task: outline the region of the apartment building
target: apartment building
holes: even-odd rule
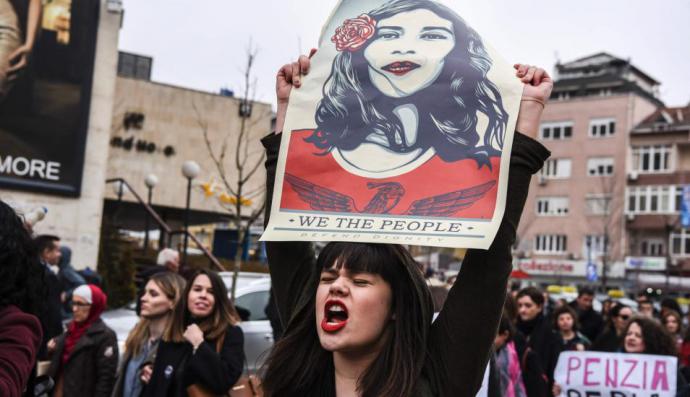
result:
[[[563,282],[604,281],[615,284],[624,278],[626,246],[625,193],[627,177],[630,131],[664,104],[658,99],[659,82],[633,65],[630,61],[605,53],[599,53],[569,62],[556,64],[555,85],[550,102],[545,111],[538,138],[552,151],[552,155],[533,182],[518,233],[518,240],[515,247],[518,267],[537,280]]]
[[[636,272],[648,273],[661,272],[669,275],[690,276],[690,229],[682,224],[681,217],[684,187],[690,185],[690,105],[683,107],[659,109],[640,123],[630,132],[629,162],[625,202],[625,215],[628,240],[629,256],[626,261],[628,269]]]

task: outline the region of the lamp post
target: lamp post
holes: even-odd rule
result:
[[[147,188],[148,192],[148,196],[147,203],[150,208],[152,204],[152,194],[153,188],[158,184],[158,179],[155,174],[150,174],[146,176],[146,177],[144,182]],[[150,218],[149,213],[150,212],[146,211],[145,222],[145,234],[143,250],[145,254],[148,250],[149,240]]]
[[[126,184],[122,180],[118,180],[113,186],[113,190],[117,197],[117,203],[115,211],[114,210],[113,220],[116,225],[117,222],[117,218],[119,214],[121,207],[122,199],[123,195],[127,193],[129,190]]]
[[[184,228],[185,236],[184,234],[183,255],[183,259],[182,264],[186,267],[187,261],[187,256],[188,238],[189,234],[188,230],[189,224],[189,216],[191,193],[192,181],[200,172],[200,166],[196,162],[192,161],[186,161],[182,167],[182,173],[185,178],[187,178],[188,183],[187,186],[187,194],[185,211],[184,216]]]

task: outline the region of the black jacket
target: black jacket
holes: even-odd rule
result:
[[[62,334],[63,333],[62,318],[61,285],[57,275],[44,263],[44,280],[47,290],[46,300],[42,306],[38,316],[40,321],[43,332],[43,339],[39,351],[39,360],[43,360],[47,359],[46,345],[49,340]]]
[[[518,320],[517,325],[518,329],[526,339],[526,344],[538,357],[541,365],[548,377],[551,385],[553,382],[553,375],[560,350],[558,343],[558,337],[547,318],[540,313],[535,319],[528,321],[524,321]]]
[[[520,217],[528,192],[531,176],[541,168],[549,153],[541,144],[517,132],[513,141],[505,214],[493,243],[488,250],[468,249],[456,282],[449,292],[445,305],[431,326],[427,342],[428,354],[422,376],[417,382],[415,397],[451,396],[456,397],[474,397],[480,386],[490,355],[505,300],[507,280],[512,269],[511,250]],[[274,297],[282,324],[286,323],[296,308],[306,303],[315,291],[307,287],[312,273],[316,268],[313,244],[306,242],[270,242],[266,244]],[[274,134],[262,139],[267,155],[267,199],[265,222],[269,220],[276,168],[281,136]],[[331,367],[328,373],[325,369],[317,384],[309,386],[309,391],[322,390],[327,395],[335,395],[334,377]],[[293,397],[287,393],[278,394],[282,397]],[[300,396],[310,394],[305,390]]]
[[[114,386],[118,360],[118,346],[115,332],[106,326],[102,320],[98,319],[77,342],[66,364],[61,369],[61,360],[65,341],[66,333],[57,338],[57,346],[51,357],[51,363],[48,373],[57,383],[58,377],[63,376],[63,396],[109,397]]]
[[[593,343],[590,350],[594,351],[607,352],[616,352],[620,350],[621,346],[622,338],[618,336],[614,328],[609,326]]]
[[[576,312],[578,316],[579,327],[579,331],[591,341],[594,341],[600,335],[603,330],[604,326],[603,318],[600,313],[591,308],[589,310],[583,311],[578,308],[577,301],[574,301],[569,304]]]
[[[143,396],[170,397],[180,397],[187,396],[186,387],[196,384],[201,386],[215,394],[224,395],[235,385],[242,373],[244,361],[244,352],[243,348],[244,338],[241,328],[237,326],[232,326],[227,329],[225,337],[219,354],[216,350],[215,341],[205,341],[200,345],[195,353],[192,352],[192,345],[186,342],[177,343],[161,341],[159,344],[151,380],[144,390]]]

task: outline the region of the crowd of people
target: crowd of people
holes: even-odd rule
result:
[[[552,308],[541,291],[529,287],[508,295],[507,284],[512,267],[511,249],[532,178],[551,153],[535,139],[544,107],[554,85],[545,69],[516,63],[515,78],[523,84],[508,173],[504,215],[491,246],[486,250],[468,249],[456,281],[441,304],[426,283],[422,269],[402,245],[331,242],[316,255],[314,244],[301,241],[267,242],[266,246],[277,320],[284,332],[273,346],[260,373],[259,392],[266,396],[474,397],[480,387],[486,367],[490,365],[492,395],[541,397],[560,392],[552,376],[560,351],[581,350],[597,346],[628,353],[677,354],[682,318],[661,314],[665,325],[649,317],[633,316],[632,308],[611,304],[602,315],[592,310],[593,293],[583,289],[575,302]],[[97,283],[79,280],[67,266],[57,268],[62,256],[57,239],[47,235],[32,239],[30,229],[12,209],[0,201],[0,342],[0,393],[4,396],[34,395],[40,382],[38,361],[49,361],[47,372],[52,396],[87,396],[106,397],[255,395],[255,381],[244,377],[244,340],[238,313],[221,278],[215,272],[200,270],[183,278],[178,275],[178,259],[170,251],[161,255],[161,267],[142,278],[138,297],[140,319],[128,337],[121,355],[114,332],[100,319],[108,299]],[[266,223],[269,219],[282,133],[291,90],[300,88],[303,76],[309,73],[310,57],[302,56],[296,62],[285,65],[278,71],[276,132],[261,140],[266,150]],[[438,23],[470,38],[473,33],[446,8],[433,2],[397,2],[392,10],[384,7],[370,14],[379,19],[392,18],[399,13],[434,14]],[[458,52],[482,56],[477,41],[458,40]],[[65,330],[62,326],[62,313],[65,303],[72,313]],[[410,95],[429,86],[412,79]],[[355,49],[338,57],[361,56]],[[438,76],[446,76],[445,67],[440,60]],[[347,77],[357,75],[343,62]],[[474,83],[459,78],[452,86]],[[396,103],[405,106],[408,97],[400,97]],[[447,38],[442,34],[432,34],[429,39]],[[323,117],[339,117],[340,110]],[[675,339],[663,326],[675,330]],[[485,93],[484,85],[474,88]]]
[[[535,287],[529,287],[511,292],[507,297],[499,329],[494,344],[494,354],[491,364],[489,396],[524,397],[541,397],[560,394],[561,389],[554,379],[554,372],[560,353],[566,351],[592,351],[677,356],[679,365],[677,379],[677,395],[682,396],[690,395],[687,381],[690,377],[690,312],[686,318],[676,300],[670,298],[662,299],[659,312],[645,292],[637,295],[637,309],[609,298],[603,302],[601,312],[593,308],[595,294],[592,289],[585,287],[579,289],[578,297],[570,303],[562,300],[550,301],[546,293]]]
[[[253,386],[248,379],[240,380],[244,367],[243,333],[238,325],[240,318],[228,295],[224,282],[216,272],[199,270],[184,278],[177,274],[179,254],[172,250],[163,250],[159,256],[159,265],[142,274],[142,290],[139,296],[140,319],[127,338],[124,352],[119,352],[116,334],[100,317],[107,306],[107,296],[95,279],[79,273],[69,263],[69,250],[60,246],[60,238],[44,235],[33,237],[30,225],[9,206],[0,200],[0,290],[0,395],[9,397],[24,396],[78,396],[111,397],[226,395],[232,388],[243,389]],[[65,306],[71,310],[64,314]]]

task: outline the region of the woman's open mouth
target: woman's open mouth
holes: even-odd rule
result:
[[[420,67],[420,65],[413,62],[407,61],[402,61],[398,62],[394,62],[382,67],[382,69],[392,73],[398,76],[402,76],[415,69]]]
[[[321,326],[324,331],[330,333],[339,331],[346,326],[348,319],[348,313],[347,308],[340,300],[328,300],[325,305],[324,310],[324,317],[321,323]]]

